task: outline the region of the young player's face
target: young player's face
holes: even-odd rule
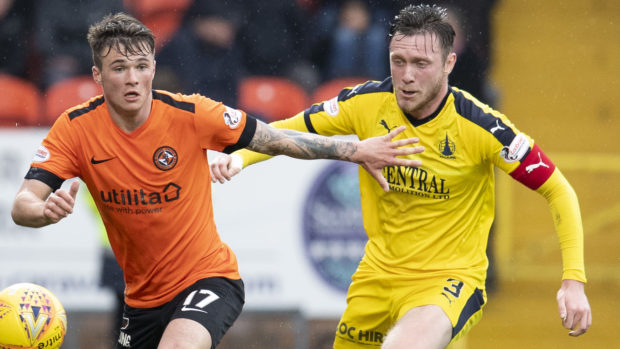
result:
[[[444,96],[447,86],[447,78],[454,65],[456,58],[455,54],[451,52],[444,64],[440,43],[435,35],[428,34],[420,34],[407,36],[396,33],[391,40],[389,48],[391,75],[393,80],[394,90],[399,107],[405,112],[417,118],[422,118],[431,114],[435,109]]]
[[[100,70],[96,67],[93,68],[93,75],[96,81],[102,85],[106,101],[115,112],[122,116],[132,116],[146,113],[146,117],[150,111],[152,83],[155,72],[154,54],[142,55],[141,54],[125,56],[113,47],[106,56],[102,57]]]

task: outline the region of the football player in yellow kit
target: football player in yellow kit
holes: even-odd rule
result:
[[[562,281],[557,300],[563,324],[574,337],[583,334],[591,324],[591,311],[584,289],[585,278],[582,223],[576,194],[560,171],[531,138],[517,129],[507,117],[479,101],[467,92],[449,85],[448,77],[456,62],[456,55],[452,50],[455,32],[446,19],[446,10],[437,6],[413,5],[402,9],[391,24],[389,51],[391,76],[381,82],[370,81],[342,91],[332,99],[312,106],[290,119],[274,122],[272,126],[326,135],[356,135],[361,139],[385,134],[398,126],[406,126],[405,137],[418,137],[427,151],[415,156],[423,161],[420,167],[391,166],[382,170],[391,190],[386,192],[363,170],[359,171],[362,210],[365,230],[368,236],[365,252],[348,291],[346,309],[337,328],[334,348],[443,348],[466,334],[482,317],[481,309],[486,302],[485,280],[488,261],[485,251],[494,214],[494,166],[499,168],[546,199],[553,214],[555,227],[560,241],[563,265]],[[221,182],[228,180],[245,166],[267,159],[265,155],[243,150],[221,157],[211,163],[212,180]]]

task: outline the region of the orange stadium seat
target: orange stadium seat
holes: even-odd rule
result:
[[[31,82],[25,79],[9,75],[0,74],[0,126],[5,127],[28,126],[37,126],[42,107],[42,98],[39,89]]]
[[[279,120],[292,116],[306,108],[308,103],[308,97],[306,91],[299,85],[293,81],[282,77],[268,76],[252,76],[242,79],[239,85],[239,100],[238,107],[246,112],[261,118],[268,122]]]
[[[152,31],[155,36],[156,50],[161,49],[172,37],[176,32],[181,24],[185,12],[193,0],[124,0],[124,6],[137,18],[141,21]]]
[[[316,88],[312,94],[311,99],[311,103],[316,103],[328,100],[338,95],[341,90],[346,87],[352,87],[356,85],[367,81],[369,79],[362,77],[344,77],[340,78],[336,78],[325,82],[321,84]]]
[[[46,90],[43,97],[44,103],[44,110],[42,123],[46,125],[51,125],[66,109],[82,103],[92,97],[102,94],[102,87],[96,83],[91,75],[82,75],[62,80],[53,84]]]

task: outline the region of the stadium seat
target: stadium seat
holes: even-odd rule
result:
[[[42,99],[41,94],[37,87],[31,82],[25,79],[9,75],[0,74],[0,126],[5,127],[28,126],[37,126],[40,113],[42,109]]]
[[[151,30],[155,36],[156,50],[161,49],[172,37],[176,32],[181,24],[184,14],[188,7],[192,2],[192,0],[177,0],[173,1],[167,0],[124,0],[124,6]]]
[[[55,120],[67,109],[84,102],[90,98],[103,93],[101,86],[95,83],[91,75],[81,75],[71,78],[65,79],[51,85],[45,92],[43,97],[44,103],[44,111],[41,123],[45,125],[52,125]]]
[[[311,99],[311,103],[316,103],[328,100],[338,95],[341,90],[346,87],[351,87],[356,85],[367,81],[369,79],[362,77],[344,77],[340,78],[336,78],[325,82],[321,84],[316,88],[312,94]]]
[[[293,81],[282,77],[268,76],[252,76],[242,79],[239,85],[239,100],[238,107],[248,113],[261,118],[268,122],[279,120],[292,116],[305,109],[308,105],[308,96],[304,89],[299,85]]]

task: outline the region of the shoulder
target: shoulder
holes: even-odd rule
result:
[[[201,114],[215,112],[222,112],[231,108],[227,107],[222,103],[211,99],[205,96],[198,94],[194,94],[188,95],[161,90],[153,90],[153,101],[159,105],[159,107],[169,108],[173,111],[184,112],[188,112],[192,114]]]
[[[353,108],[367,112],[371,112],[382,105],[383,102],[390,99],[393,95],[393,88],[391,76],[383,81],[375,81],[371,80],[351,87],[347,87],[342,89],[337,96],[329,100],[314,104],[304,111],[306,115],[319,113],[324,111],[331,116],[337,115],[342,108]]]
[[[454,98],[453,102],[456,113],[462,118],[467,120],[485,134],[495,138],[504,145],[508,145],[515,137],[518,131],[508,119],[501,113],[495,110],[489,106],[483,103],[467,92],[454,87],[449,87]]]
[[[338,101],[345,101],[354,97],[359,96],[364,96],[369,97],[376,96],[380,94],[393,93],[393,86],[391,76],[382,81],[376,81],[372,80],[355,86],[350,88],[346,88],[341,91],[338,96]]]
[[[82,116],[92,114],[96,112],[100,108],[104,105],[105,100],[103,96],[101,95],[92,98],[87,101],[83,103],[68,109],[65,113],[67,113],[69,120],[73,120]]]
[[[196,105],[200,100],[199,95],[185,95],[178,93],[172,93],[167,91],[161,90],[153,90],[153,101],[156,103],[160,103],[162,106],[171,107],[180,111],[184,111],[192,113],[195,113],[196,109]]]
[[[96,116],[105,110],[105,100],[103,95],[92,97],[92,98],[82,103],[67,109],[54,121],[51,131],[57,133],[68,134],[76,132],[83,132],[81,131],[76,131],[77,127],[81,129],[95,123],[94,121],[99,118]]]

